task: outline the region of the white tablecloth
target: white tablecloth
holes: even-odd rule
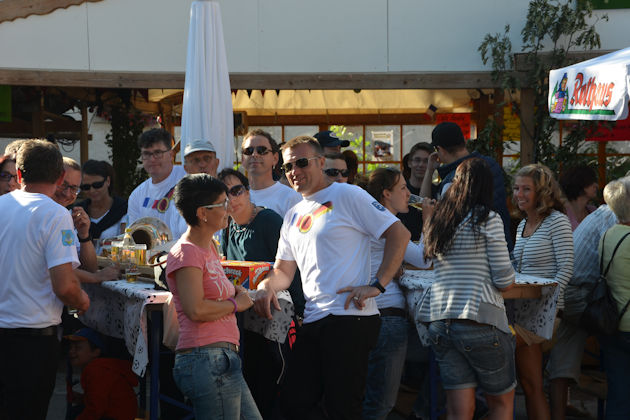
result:
[[[541,289],[541,299],[520,299],[521,302],[526,302],[525,306],[528,310],[514,314],[515,320],[510,319],[526,329],[543,338],[548,339],[552,337],[556,311],[557,295],[557,281],[516,273],[516,284],[537,284],[544,285]],[[424,346],[429,346],[427,324],[416,320],[417,315],[420,304],[427,304],[430,300],[431,285],[435,278],[435,270],[406,270],[399,282],[406,294],[408,307],[413,318],[421,341]],[[510,306],[508,301],[505,306]]]
[[[119,280],[97,284],[83,284],[84,288],[91,300],[90,309],[79,319],[86,325],[104,334],[117,338],[124,339],[128,351],[134,357],[132,366],[133,372],[140,376],[144,376],[148,360],[147,324],[146,305],[155,304],[164,314],[175,313],[167,308],[171,303],[172,296],[171,292],[154,290],[152,283],[138,282],[130,283],[125,280]],[[164,326],[168,325],[165,319]]]
[[[79,319],[86,325],[104,334],[117,338],[124,339],[128,351],[133,357],[132,370],[139,376],[143,377],[149,360],[146,306],[153,305],[162,312],[164,329],[163,343],[173,350],[177,342],[178,332],[178,325],[175,308],[171,303],[172,297],[171,292],[154,290],[152,283],[139,282],[129,283],[126,279],[98,284],[83,284],[84,288],[91,300],[90,309]],[[244,328],[262,335],[270,340],[284,343],[294,312],[293,304],[288,291],[280,291],[277,296],[282,310],[272,309],[273,319],[269,320],[258,317],[252,308],[244,313]]]

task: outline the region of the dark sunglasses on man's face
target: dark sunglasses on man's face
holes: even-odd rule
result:
[[[95,182],[90,184],[84,184],[80,185],[81,192],[82,191],[89,191],[91,188],[98,189],[102,188],[106,180],[102,180],[102,181]]]
[[[340,175],[345,178],[347,178],[349,174],[349,170],[347,169],[343,170],[332,168],[328,169],[323,170],[327,176],[332,177],[336,177]]]
[[[300,158],[296,160],[293,162],[288,162],[283,164],[281,168],[286,173],[287,173],[293,170],[294,165],[298,168],[304,168],[308,166],[310,160],[317,159],[318,155],[313,157],[309,158]]]
[[[241,152],[245,155],[249,156],[253,155],[254,151],[259,155],[265,155],[270,152],[272,150],[264,146],[249,146],[251,147],[243,148]]]
[[[237,197],[243,194],[247,189],[244,185],[240,184],[232,187],[228,190],[228,194],[233,197]]]

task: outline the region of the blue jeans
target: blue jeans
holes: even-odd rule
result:
[[[623,332],[619,331],[614,336],[602,336],[598,337],[601,346],[602,360],[605,372],[607,377],[608,389],[606,401],[606,411],[605,416],[606,420],[621,419],[626,420],[630,418],[630,332]]]
[[[363,408],[363,420],[380,419],[386,419],[389,413],[395,405],[406,355],[408,324],[407,319],[399,316],[382,316],[380,332],[376,346],[369,354],[367,383]]]
[[[176,355],[173,373],[176,384],[184,395],[192,401],[195,420],[214,419],[262,419],[244,379],[241,370],[241,361],[237,352],[224,348],[204,348],[194,350],[188,353]]]
[[[474,323],[466,320],[442,320],[430,322],[429,333],[431,343],[440,371],[440,375],[444,389],[451,390],[473,388],[478,387],[489,395],[503,395],[516,387],[516,375],[514,354],[515,350],[515,343],[512,335],[501,331],[490,325]]]

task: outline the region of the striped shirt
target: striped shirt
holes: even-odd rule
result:
[[[573,237],[570,223],[566,215],[554,209],[550,215],[546,217],[532,235],[528,237],[522,236],[526,221],[525,218],[519,223],[514,250],[514,256],[517,263],[517,270],[521,273],[555,280],[558,284],[558,298],[557,309],[564,309],[564,290],[571,279],[573,272],[574,253],[573,248]]]
[[[487,220],[479,226],[479,232],[475,233],[472,228],[469,214],[457,229],[453,243],[447,253],[434,259],[435,278],[430,291],[430,305],[420,304],[419,321],[428,322],[444,319],[467,319],[486,324],[492,325],[505,332],[509,331],[503,298],[498,289],[506,288],[513,283],[515,275],[510,259],[501,218],[497,213],[490,212]]]

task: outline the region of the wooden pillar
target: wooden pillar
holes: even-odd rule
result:
[[[529,88],[521,89],[521,126],[520,130],[521,138],[521,148],[520,155],[521,167],[531,163],[534,163],[534,140],[533,136],[534,132],[534,113],[535,93],[533,89]]]
[[[489,102],[489,95],[482,94],[476,102],[478,104],[477,117],[477,132],[478,134],[484,129],[488,119],[492,114],[491,114]]]
[[[603,189],[607,182],[606,173],[606,149],[607,141],[598,142],[598,170],[599,184],[600,190],[604,190]]]
[[[503,116],[504,96],[504,89],[494,89],[494,95],[493,112],[496,124],[500,128],[499,137],[499,142],[495,146],[497,155],[497,159],[500,166],[503,166],[504,143],[503,140]]]
[[[80,154],[81,166],[89,159],[88,131],[88,112],[86,103],[81,103],[80,109],[81,111],[81,122],[80,145]]]
[[[45,138],[44,113],[44,97],[41,88],[39,90],[40,98],[39,99],[38,109],[32,112],[32,130],[33,138]]]

